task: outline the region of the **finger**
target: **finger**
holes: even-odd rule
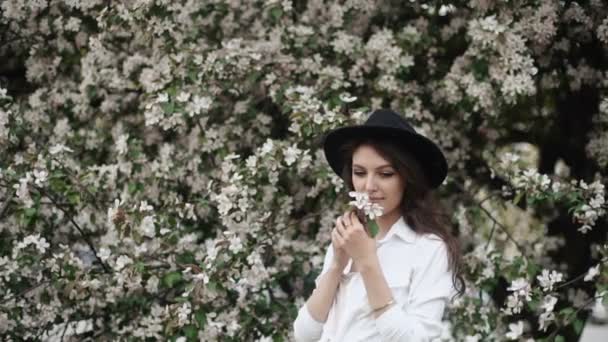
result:
[[[336,230],[335,229],[332,233],[332,239],[335,240],[336,244],[334,245],[338,248],[342,248],[342,247],[344,244],[344,240]]]
[[[346,228],[350,228],[352,225],[351,217],[350,215],[351,211],[347,212],[343,215],[343,221]]]
[[[339,216],[336,223],[336,229],[337,233],[341,236],[344,236],[346,233],[346,229],[344,225],[343,218],[342,216]]]
[[[355,212],[351,212],[350,215],[352,224],[351,226],[352,228],[357,229],[365,230],[365,228],[358,218]]]
[[[354,226],[361,223],[358,218],[355,212],[354,211],[350,211],[352,212],[349,212],[349,218],[352,226]]]

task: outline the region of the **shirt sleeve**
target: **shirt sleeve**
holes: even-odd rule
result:
[[[429,253],[421,253],[426,257],[411,284],[407,302],[398,302],[378,317],[375,321],[376,327],[382,341],[398,341],[421,342],[429,341],[440,336],[442,329],[441,321],[445,307],[450,298],[455,292],[452,281],[452,273],[449,268],[447,249],[442,241],[435,241],[431,245],[424,246],[430,249]]]
[[[310,314],[307,307],[306,303],[300,307],[298,314],[293,324],[294,340],[298,342],[318,341],[321,337],[323,331],[324,323],[316,321]],[[322,270],[315,280],[315,291],[318,286],[321,276],[329,270],[330,263],[333,258],[333,249],[330,243],[325,256]]]

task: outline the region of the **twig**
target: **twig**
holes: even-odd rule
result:
[[[519,245],[519,244],[512,236],[508,231],[506,227],[496,220],[489,211],[484,208],[480,206],[479,206],[482,211],[499,227],[500,227],[502,231],[506,234],[509,240],[514,244],[515,244],[518,249],[522,255],[526,258],[528,258],[527,257],[522,246]]]
[[[63,171],[65,171],[68,175],[80,189],[89,195],[91,199],[95,199],[97,197],[89,191],[86,187],[82,185],[75,175],[58,159],[57,158],[52,156],[51,158],[60,165],[61,165]],[[94,207],[99,210],[100,208],[97,202],[95,201],[91,201]]]
[[[50,199],[58,209],[60,209],[69,219],[69,220],[79,232],[89,247],[92,251],[95,257],[100,263],[106,273],[111,273],[110,268],[102,261],[97,252],[93,244],[85,233],[83,229],[75,222],[73,215],[61,205],[55,199],[51,194],[46,192],[42,187],[35,186],[36,189]]]
[[[15,192],[13,191],[9,191],[12,189],[8,189],[10,190],[7,190],[8,194],[8,196],[0,209],[0,218],[2,218],[8,207],[11,201],[15,194]]]
[[[527,259],[527,255],[525,253],[523,248],[512,236],[509,232],[507,228],[502,224],[486,209],[481,205],[483,204],[479,202],[467,191],[458,183],[454,182],[466,196],[482,210],[486,215],[486,216],[492,220],[495,226],[497,226],[505,233],[507,237],[517,248],[523,257]],[[488,199],[487,197],[484,201]],[[494,230],[494,225],[493,227]]]
[[[599,298],[602,298],[602,296],[594,296],[592,297],[591,297],[580,307],[572,314],[572,316],[575,320],[580,311],[584,309],[590,304],[594,301]],[[560,326],[556,324],[556,327],[548,337],[546,341],[550,341],[555,337],[559,330]],[[572,322],[570,319],[565,319],[562,327],[565,327]]]
[[[18,298],[23,296],[29,292],[41,286],[51,282],[51,280],[47,280],[40,283],[30,287],[22,291],[21,292],[10,297],[5,299],[1,302],[0,301],[0,305],[3,305],[9,301],[15,298]]]
[[[488,248],[493,237],[493,235],[495,231],[496,225],[497,225],[495,221],[492,226],[492,228],[490,234],[486,243],[485,250],[487,251]]]
[[[563,287],[567,286],[583,278],[587,275],[588,271],[588,270],[586,271],[572,279],[562,284],[556,286],[556,290]],[[603,263],[602,259],[599,263]]]

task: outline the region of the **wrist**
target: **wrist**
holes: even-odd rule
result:
[[[343,271],[344,267],[340,267],[339,265],[332,264],[334,265],[331,265],[328,271],[329,274],[330,272],[333,276],[337,276],[337,277],[341,276]]]
[[[376,255],[372,255],[372,256],[361,258],[356,260],[355,262],[357,266],[362,273],[372,270],[375,270],[379,268],[379,263],[378,259]]]

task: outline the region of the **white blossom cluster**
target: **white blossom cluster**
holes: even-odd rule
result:
[[[578,288],[565,285],[567,269],[555,264],[547,253],[563,247],[562,237],[545,236],[548,218],[535,211],[535,204],[552,209],[567,207],[582,232],[600,228],[605,216],[604,173],[594,179],[554,178],[540,173],[514,155],[502,155],[488,166],[483,159],[515,130],[525,131],[536,119],[553,120],[559,93],[603,86],[607,73],[592,60],[570,60],[580,46],[594,39],[606,45],[607,5],[594,0],[585,5],[551,0],[512,2],[472,0],[466,6],[444,4],[437,8],[426,1],[263,1],[133,1],[127,2],[14,0],[0,3],[0,24],[5,29],[0,53],[18,76],[0,79],[0,237],[0,336],[5,340],[52,338],[60,331],[73,339],[234,340],[290,340],[294,309],[304,303],[322,266],[334,221],[349,200],[344,181],[329,169],[321,150],[322,132],[345,125],[362,123],[371,109],[389,106],[404,114],[419,132],[441,145],[451,168],[441,195],[459,208],[454,215],[466,253],[463,266],[469,287],[465,295],[451,302],[448,331],[457,341],[524,340],[568,323],[556,304],[583,309],[591,298]],[[601,170],[606,164],[607,101],[601,101],[586,146],[587,155]],[[532,203],[526,211],[496,195],[480,174],[493,173],[507,182],[508,198],[524,196]],[[606,279],[605,257],[598,256],[579,279],[597,286]],[[498,285],[509,283],[506,303],[497,303],[489,296]],[[520,315],[534,313],[526,322]],[[527,323],[538,322],[539,330]]]
[[[506,176],[510,183],[511,189],[505,189],[505,194],[510,195],[516,192],[516,196],[527,195],[530,199],[546,197],[554,200],[567,199],[573,196],[577,200],[569,202],[581,203],[574,208],[573,214],[573,218],[580,226],[579,231],[585,233],[592,229],[598,219],[606,214],[605,193],[605,186],[599,181],[588,184],[583,180],[578,181],[573,179],[569,182],[556,178],[551,179],[545,174],[541,174],[534,168],[523,169],[518,163],[520,157],[516,154],[507,151],[501,158],[496,168],[499,174]]]

